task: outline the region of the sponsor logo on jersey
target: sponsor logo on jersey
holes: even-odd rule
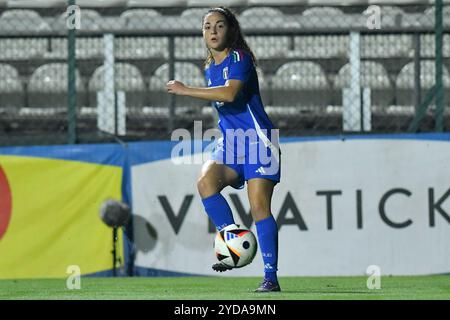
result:
[[[264,168],[265,167],[260,167],[254,172],[262,174],[266,174],[266,172]]]

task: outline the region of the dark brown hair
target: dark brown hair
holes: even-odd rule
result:
[[[252,60],[254,65],[256,66],[257,62],[254,54],[248,45],[244,38],[241,30],[240,25],[234,13],[229,9],[225,7],[217,7],[209,9],[202,19],[202,29],[205,18],[209,13],[216,12],[222,14],[225,18],[228,26],[227,37],[225,45],[228,48],[232,50],[240,49],[251,55]],[[208,47],[208,53],[207,57],[205,61],[205,68],[211,63],[213,59],[211,52]]]

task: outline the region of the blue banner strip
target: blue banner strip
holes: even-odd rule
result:
[[[117,144],[96,144],[74,145],[44,146],[20,147],[0,147],[0,155],[9,155],[50,158],[101,164],[119,166],[124,166],[125,163],[130,166],[171,158],[173,152],[175,156],[191,155],[197,153],[202,152],[212,143],[208,141],[193,140],[189,141],[173,141],[166,140],[162,141],[132,142],[124,146]],[[450,133],[423,133],[421,134],[379,134],[357,135],[322,136],[294,137],[285,137],[280,139],[281,144],[288,143],[313,141],[356,140],[421,140],[444,141],[450,141]],[[173,151],[183,149],[184,146],[186,153]]]
[[[91,163],[107,165],[118,166],[122,167],[124,162],[125,155],[124,148],[117,144],[87,144],[83,145],[70,145],[48,146],[9,147],[0,147],[0,155],[7,155],[27,157],[49,158],[73,161],[77,161]]]

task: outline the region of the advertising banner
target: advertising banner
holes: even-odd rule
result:
[[[382,274],[403,275],[450,273],[450,135],[425,135],[364,136],[354,137],[288,138],[281,141],[281,181],[275,188],[272,204],[272,213],[277,221],[279,232],[279,273],[285,276],[297,276],[364,275],[369,266],[378,266]],[[215,232],[203,208],[196,186],[202,163],[210,154],[202,153],[175,158],[172,153],[174,142],[163,144],[144,143],[133,146],[130,154],[135,245],[137,250],[135,264],[138,269],[162,270],[170,272],[209,275],[217,274],[210,267],[216,260],[213,249]],[[240,191],[227,186],[222,192],[233,212],[236,222],[251,228],[257,234],[250,214],[246,188]],[[222,274],[226,276],[262,276],[263,264],[259,251],[251,265]]]
[[[112,231],[99,219],[99,209],[102,202],[109,198],[121,200],[122,177],[124,154],[120,147],[112,145],[95,145],[91,146],[69,146],[0,148],[0,279],[39,278],[54,278],[67,277],[67,267],[74,265],[78,267],[83,275],[112,269]],[[122,248],[120,244],[118,254],[122,257]]]

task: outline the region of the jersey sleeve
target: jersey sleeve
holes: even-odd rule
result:
[[[249,54],[245,53],[241,50],[236,50],[231,53],[231,60],[229,65],[228,76],[228,80],[239,80],[245,83],[247,83],[250,77],[253,67],[253,62],[251,57]]]

